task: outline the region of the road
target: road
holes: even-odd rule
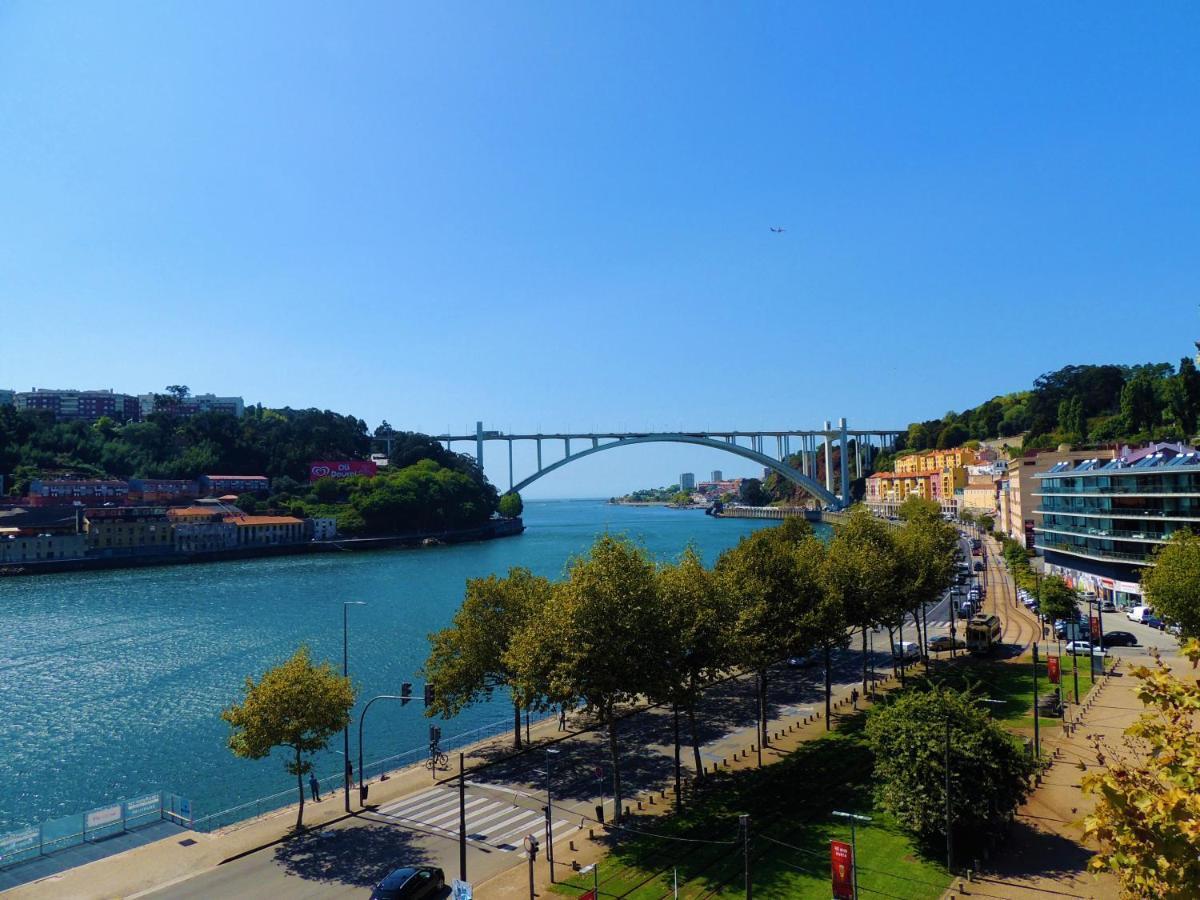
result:
[[[441,866],[450,880],[458,875],[458,791],[455,783],[431,787],[301,838],[250,854],[148,895],[157,898],[208,898],[218,896],[281,896],[308,898],[365,897],[384,874],[399,865],[419,863]],[[571,736],[553,746],[551,754],[543,747],[507,760],[498,748],[496,764],[470,775],[465,789],[468,842],[468,875],[476,884],[524,860],[520,850],[524,834],[534,833],[544,845],[547,782],[553,793],[555,842],[561,847],[582,828],[592,825],[603,790],[606,819],[613,811],[607,744],[602,734],[592,731]],[[636,713],[619,722],[618,737],[623,747],[622,776],[624,797],[674,785],[673,717],[669,710],[657,708]],[[752,679],[742,677],[721,682],[709,689],[697,713],[701,760],[706,767],[746,748],[754,740],[755,704]],[[768,675],[769,715],[774,729],[782,722],[823,708],[823,671],[821,667],[789,668],[780,666]],[[834,693],[846,693],[861,679],[862,653],[848,650],[833,653]],[[891,673],[886,638],[872,656],[877,671]],[[691,769],[692,749],[682,733],[681,763],[685,776]]]

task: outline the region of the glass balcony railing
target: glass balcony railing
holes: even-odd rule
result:
[[[1042,482],[1037,485],[1037,489],[1032,492],[1034,496],[1109,495],[1148,494],[1171,494],[1190,495],[1200,497],[1200,485],[1187,484],[1107,485],[1083,485],[1070,487]]]
[[[1035,546],[1040,549],[1067,553],[1091,558],[1116,561],[1142,565],[1153,565],[1149,549],[1145,553],[1134,553],[1091,547],[1083,545],[1055,541],[1049,538],[1038,537],[1035,541]]]
[[[1127,539],[1145,541],[1165,542],[1169,541],[1173,531],[1159,532],[1116,529],[1093,526],[1081,526],[1059,523],[1044,522],[1041,528],[1035,528],[1035,532],[1041,530],[1074,534],[1089,537],[1116,539]]]

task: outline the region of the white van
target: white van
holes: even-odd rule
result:
[[[1144,623],[1147,618],[1153,616],[1153,609],[1149,606],[1138,606],[1129,610],[1126,617],[1131,621],[1140,623]]]

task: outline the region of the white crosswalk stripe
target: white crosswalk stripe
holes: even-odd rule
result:
[[[519,848],[511,842],[530,832],[540,836],[544,828],[545,817],[543,811],[526,808],[488,795],[478,795],[468,791],[465,806],[468,840],[487,844],[504,852],[512,852]],[[375,813],[418,826],[457,835],[459,817],[458,792],[456,788],[441,786],[381,807]],[[565,834],[569,824],[564,820],[555,820],[554,827],[556,834]]]

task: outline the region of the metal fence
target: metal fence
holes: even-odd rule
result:
[[[0,869],[87,842],[96,841],[162,820],[168,820],[189,828],[192,823],[192,807],[190,801],[172,793],[160,791],[120,801],[82,813],[50,820],[16,831],[0,835]]]

